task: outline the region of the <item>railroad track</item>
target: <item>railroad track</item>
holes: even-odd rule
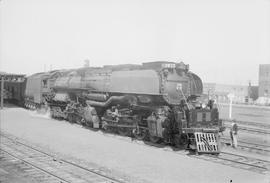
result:
[[[9,146],[4,148],[6,152],[11,143],[12,148],[9,153],[13,153],[13,146],[16,146],[17,149],[14,156],[25,161],[31,165],[32,164],[40,169],[48,175],[53,177],[57,180],[65,183],[68,182],[74,182],[79,175],[79,178],[84,178],[84,180],[79,179],[79,182],[92,182],[88,180],[84,181],[88,178],[86,174],[91,174],[90,179],[93,180],[93,173],[99,180],[101,177],[101,181],[91,181],[94,182],[108,182],[113,183],[126,182],[120,179],[112,178],[103,174],[97,170],[89,169],[61,159],[56,159],[55,157],[43,152],[19,141],[13,138],[5,137],[1,138],[2,146]],[[222,152],[218,155],[204,154],[197,155],[194,153],[189,153],[188,151],[184,151],[175,149],[174,150],[170,147],[166,147],[162,150],[171,152],[181,155],[204,160],[237,168],[259,173],[264,175],[270,173],[270,161],[263,160],[258,158],[248,157],[232,153]],[[45,163],[45,168],[42,164],[41,168],[37,162],[45,162],[53,162],[57,164],[52,166],[51,163]],[[87,171],[83,173],[78,173],[77,169],[79,166],[80,171]],[[22,151],[21,148],[31,149],[26,151]],[[63,172],[63,169],[68,170],[68,172]],[[76,166],[72,168],[72,169],[68,166]],[[39,158],[36,161],[35,158]],[[130,141],[133,143],[135,141]],[[141,145],[143,143],[138,143]],[[44,182],[43,180],[39,182]],[[53,182],[52,180],[48,182]],[[54,167],[58,167],[55,169]],[[64,175],[67,174],[67,176]]]
[[[236,154],[224,152],[221,152],[218,156],[214,155],[206,154],[198,156],[193,155],[189,155],[191,156],[200,159],[226,165],[247,170],[249,171],[256,172],[262,174],[269,174],[270,170],[270,161],[263,160],[255,158],[249,157],[244,156]]]
[[[79,164],[63,159],[59,159],[56,157],[20,141],[9,136],[5,135],[1,131],[1,154],[4,155],[5,161],[18,161],[21,165],[20,169],[27,171],[29,176],[32,177],[40,182],[53,182],[72,183],[76,182],[83,183],[87,183],[91,182],[96,183],[123,183],[128,181],[106,174],[106,172],[102,172],[101,170],[89,167],[85,167]]]
[[[257,172],[261,174],[269,174],[270,172],[270,161],[251,157],[243,156],[242,155],[225,152],[219,152],[221,153],[217,155],[207,154],[201,154],[197,155],[194,151],[194,153],[187,151],[182,150],[178,148],[166,146],[165,144],[155,144],[151,142],[147,142],[147,145],[153,146],[154,147],[163,148],[164,151],[170,151],[177,154],[194,158],[201,159],[208,161],[214,162],[220,164],[226,165],[227,166],[236,167],[236,168],[248,170],[253,172]],[[262,145],[260,146],[259,144],[248,143],[246,143],[250,145],[245,147],[251,149],[251,148],[255,149],[256,147],[254,146],[259,146],[262,147],[262,146],[267,147],[269,148],[269,146],[265,145],[266,146]],[[256,151],[261,149],[258,147],[257,147]],[[264,151],[269,152],[268,150],[264,149],[263,148]],[[141,143],[137,143],[141,145],[143,144]],[[239,145],[243,146],[244,149],[244,145]]]
[[[244,149],[250,151],[260,154],[270,154],[270,146],[265,144],[260,144],[248,142],[242,140],[238,140],[238,148]],[[230,144],[231,142],[231,140],[229,138],[221,137],[221,142],[225,144]]]
[[[198,154],[188,151],[184,151],[183,149],[167,146],[164,144],[155,144],[151,142],[147,142],[147,145],[150,146],[161,148],[165,151],[169,151],[180,155],[187,156],[194,158],[201,159],[212,162],[242,169],[248,170],[253,172],[257,172],[261,174],[269,174],[270,172],[270,161],[251,157],[243,156],[242,155],[225,152],[219,152],[221,153],[217,155],[207,154],[202,154],[196,155]],[[251,148],[251,144],[254,149],[256,145],[258,146],[260,145],[258,144],[249,143],[250,146],[247,146],[247,148]],[[143,145],[142,143],[138,143],[136,144]],[[265,145],[265,147],[270,147],[266,145]],[[258,148],[255,150],[259,150],[259,147]],[[268,151],[264,149],[264,150],[268,152]]]
[[[256,158],[243,156],[236,154],[224,152],[222,152],[218,155],[204,154],[196,155],[196,153],[195,153],[181,149],[169,146],[165,144],[157,144],[150,142],[141,143],[141,141],[134,140],[132,141],[131,142],[129,138],[121,138],[121,140],[141,145],[145,145],[160,148],[165,151],[167,151],[178,154],[184,156],[188,156],[193,158],[202,159],[208,161],[214,162],[216,163],[247,170],[254,172],[257,172],[261,174],[265,174],[270,173],[270,161],[260,159]],[[264,145],[245,142],[239,141],[244,144],[239,145],[243,148],[247,148],[250,150],[254,150],[258,151],[262,150],[268,153],[269,151],[265,148],[269,148],[270,146]],[[115,135],[111,134],[107,134],[105,135],[110,135],[111,137],[115,137]]]
[[[265,129],[270,129],[270,125],[268,124],[257,122],[251,121],[247,121],[235,120],[236,123],[239,124],[244,125],[253,126]],[[225,122],[231,122],[229,123],[233,122],[233,120],[229,119],[221,119]]]
[[[32,164],[22,160],[21,159],[2,149],[0,150],[1,162],[1,166],[11,166],[19,172],[16,172],[17,174],[21,176],[26,177],[31,180],[28,182],[32,182],[51,183],[57,183],[61,182],[66,183],[62,178],[58,178],[58,176],[55,176],[49,172],[48,172],[45,170],[35,166]]]
[[[238,129],[244,131],[251,133],[261,134],[270,135],[270,129],[261,127],[258,128],[259,127],[255,125],[257,124],[251,125],[250,124],[247,126],[240,125],[242,124],[240,123],[239,122]],[[227,128],[231,128],[231,121],[224,121],[224,126]],[[263,126],[265,126],[264,124]],[[256,128],[254,128],[255,126]]]
[[[269,135],[270,133],[270,131],[268,130],[261,129],[248,127],[240,126],[239,129],[240,130],[249,132],[253,133],[262,134]]]

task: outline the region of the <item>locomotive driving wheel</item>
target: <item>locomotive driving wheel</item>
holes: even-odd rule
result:
[[[184,148],[184,149],[188,149],[187,148],[189,144],[189,138],[187,134],[181,134],[180,143]]]
[[[150,134],[149,138],[151,142],[155,143],[159,143],[161,140],[161,138],[160,137],[152,136]]]
[[[132,131],[135,138],[139,140],[144,140],[145,139],[147,134],[147,130],[139,127],[138,125],[135,129],[132,130],[134,131]]]
[[[176,135],[174,140],[176,141],[174,143],[177,148],[180,148],[187,149],[187,148],[189,144],[189,139],[187,134],[183,134],[179,135]]]
[[[102,121],[102,127],[101,128],[105,131],[109,130],[108,129],[108,123],[106,121]]]
[[[71,123],[75,123],[75,118],[73,114],[71,113],[69,113],[67,117],[67,120]]]
[[[125,127],[119,127],[118,129],[118,133],[123,136],[128,136],[130,133],[129,129]]]

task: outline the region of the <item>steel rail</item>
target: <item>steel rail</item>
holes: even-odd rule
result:
[[[270,161],[263,160],[255,158],[249,157],[244,156],[236,154],[224,152],[220,152],[220,154],[218,155],[204,154],[198,155],[192,154],[180,153],[177,150],[176,154],[186,155],[190,157],[201,159],[208,161],[211,161],[220,164],[224,164],[227,166],[231,166],[251,171],[257,170],[260,174],[265,174],[265,172],[269,172],[269,168],[266,168],[270,167]],[[30,148],[42,153],[46,154],[46,153],[39,150],[30,146],[19,141],[15,141],[17,143],[28,146]],[[66,162],[73,165],[73,163],[65,160],[59,159],[60,160],[64,162]],[[263,166],[258,165],[258,161],[260,165],[261,164],[265,165],[266,164],[267,167]],[[114,181],[119,182],[123,182],[116,179],[113,179]],[[100,174],[96,172],[93,173],[97,173],[98,175],[105,176],[102,174]],[[12,138],[6,137],[9,139],[14,141]],[[226,163],[226,162],[230,162],[231,164]],[[224,157],[223,155],[227,155],[227,158],[226,156]],[[111,179],[111,177],[105,177]],[[89,170],[89,169],[86,168],[86,170]],[[54,156],[48,155],[52,157]],[[94,172],[92,170],[89,171]],[[77,166],[77,164],[74,165]],[[86,167],[81,167],[84,168]]]
[[[239,144],[240,142],[242,146],[242,144],[247,144],[253,146],[259,146],[267,148],[270,148],[270,145],[260,144],[248,142],[242,140],[238,140]],[[223,140],[223,142],[227,141],[227,143],[230,142],[230,138],[222,137],[221,136],[221,140]]]
[[[269,172],[269,169],[263,166],[256,165],[249,163],[247,163],[231,159],[222,157],[220,156],[216,156],[218,157],[214,157],[216,158],[228,161],[234,162],[240,164],[249,166],[261,169],[265,171],[267,171],[268,170]],[[236,154],[224,152],[221,152],[220,155],[225,154],[231,156],[237,157],[238,158],[242,158],[246,160],[251,159],[252,161],[256,160],[255,161],[268,163],[270,166],[270,161],[258,159],[256,158],[252,158]],[[212,155],[207,155],[210,156],[214,156]]]
[[[20,158],[9,152],[5,150],[4,151],[1,147],[0,151],[1,151],[13,157],[14,158],[19,160],[31,166],[32,167],[37,169],[53,177],[58,179],[59,180],[64,182],[65,183],[73,183],[60,177],[44,169],[39,167],[28,161],[22,158]]]
[[[262,134],[270,134],[270,131],[262,129],[256,128],[254,128],[242,126],[239,125],[238,128],[240,130],[250,132]],[[226,124],[224,125],[226,128],[230,128],[230,125]]]
[[[261,123],[263,122],[248,121],[239,120],[227,119],[222,119],[223,121],[228,123],[231,122],[236,122],[236,123],[245,125],[252,126],[260,127],[270,129],[270,125],[269,124]]]
[[[61,158],[57,158],[54,156],[48,153],[31,146],[26,144],[22,142],[9,137],[8,137],[2,133],[1,132],[1,136],[5,137],[5,138],[9,139],[9,140],[21,145],[35,151],[57,160],[73,166],[86,171],[97,175],[98,176],[102,177],[111,181],[119,183],[125,183],[125,181],[119,180],[115,178],[105,175],[96,171],[90,169],[86,167],[80,165]],[[67,180],[66,182],[68,182]]]
[[[205,154],[201,155],[188,155],[188,156],[196,158],[205,160],[210,161],[221,164],[225,164],[227,166],[231,166],[247,170],[252,171],[254,171],[254,169],[258,172],[262,174],[267,174],[265,173],[269,172],[269,168],[268,168],[264,166],[257,165],[254,163],[251,162],[258,162],[261,164],[267,164],[267,166],[270,166],[270,162],[268,161],[255,158],[248,157],[236,154],[224,152],[220,152],[220,154],[218,155]],[[239,160],[241,157],[242,161]],[[228,164],[228,162],[230,163],[232,164]],[[225,156],[226,154],[228,157]],[[223,157],[224,154],[225,157]]]
[[[221,154],[225,154],[235,156],[242,158],[247,158],[258,161],[264,162],[269,164],[270,166],[270,161],[266,160],[261,160],[263,159],[249,157],[242,155],[232,153],[226,152],[221,152]],[[263,167],[266,169],[268,168]]]

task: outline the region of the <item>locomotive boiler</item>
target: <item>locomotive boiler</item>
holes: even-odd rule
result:
[[[82,68],[68,72],[57,78],[52,88],[53,93],[48,101],[51,111],[52,118],[64,118],[71,122],[75,122],[95,128],[101,128],[106,131],[111,131],[128,136],[133,136],[138,139],[147,139],[155,143],[163,142],[186,148],[190,148],[195,149],[199,152],[219,153],[219,141],[218,134],[222,129],[222,125],[217,108],[215,108],[212,100],[205,105],[199,102],[198,98],[202,93],[203,88],[201,79],[195,74],[189,71],[189,66],[183,63],[165,62],[161,61],[159,62],[150,62],[139,65],[128,65],[106,66],[98,68]]]

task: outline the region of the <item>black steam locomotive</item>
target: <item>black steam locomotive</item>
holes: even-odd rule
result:
[[[62,72],[54,79],[49,92],[46,96],[46,100],[45,105],[49,106],[53,118],[61,118],[95,128],[101,128],[106,131],[112,131],[127,136],[133,136],[138,139],[147,139],[155,143],[163,142],[182,147],[187,147],[197,150],[198,152],[219,153],[220,150],[218,133],[223,130],[222,122],[219,118],[218,110],[211,99],[207,104],[200,103],[198,99],[202,92],[203,87],[201,79],[195,74],[189,71],[189,66],[183,63],[165,62],[148,62],[141,65],[119,65],[113,66],[109,65],[99,68],[84,68]]]

